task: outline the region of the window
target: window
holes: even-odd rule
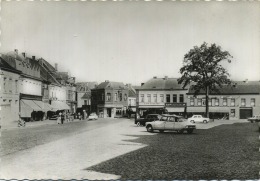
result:
[[[162,93],[160,96],[160,101],[163,102],[164,102],[164,95]]]
[[[200,106],[202,105],[202,99],[197,99],[197,105]]]
[[[231,99],[231,106],[235,106],[235,99]]]
[[[127,94],[125,94],[124,99],[126,102],[127,100]]]
[[[227,99],[225,98],[223,98],[223,106],[227,106]]]
[[[102,102],[104,99],[104,93],[102,93]]]
[[[208,106],[212,106],[212,99],[210,97],[208,100]]]
[[[111,93],[107,93],[106,99],[107,101],[111,101]]]
[[[194,98],[191,98],[190,101],[190,105],[193,106],[194,106]]]
[[[140,102],[144,102],[144,94],[141,94],[140,97]]]
[[[179,101],[181,103],[185,102],[184,101],[184,95],[182,94],[180,94]]]
[[[255,106],[255,98],[251,98],[251,104],[250,102],[251,106]]]
[[[114,99],[116,102],[118,99],[118,93],[115,93],[114,96],[115,96]]]
[[[151,101],[151,94],[147,94],[147,99],[150,104]]]
[[[119,92],[119,100],[122,101],[122,97],[123,97],[121,92],[120,94]]]
[[[235,109],[231,109],[231,115],[229,116],[234,117],[235,117]]]
[[[241,106],[246,106],[246,100],[247,99],[243,98],[241,100]]]
[[[166,94],[166,102],[169,103],[170,103],[170,94]]]
[[[84,105],[87,105],[87,100],[84,100]]]
[[[177,101],[177,94],[173,94],[173,102],[176,103]]]
[[[155,94],[153,95],[154,99],[155,104],[157,101],[157,94]]]
[[[215,99],[215,106],[219,106],[219,99]]]

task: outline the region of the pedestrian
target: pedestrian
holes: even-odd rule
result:
[[[78,114],[78,119],[81,120],[81,115],[79,111]]]
[[[59,115],[58,113],[57,124],[61,124],[61,117],[62,113],[60,111]]]
[[[61,124],[63,124],[65,118],[64,111],[61,115]]]

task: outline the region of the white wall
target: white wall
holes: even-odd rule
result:
[[[41,96],[42,82],[40,81],[28,78],[23,78],[25,77],[21,78],[20,83],[20,91],[22,94],[26,94],[31,95]]]
[[[61,87],[53,85],[50,85],[49,88],[49,99],[57,98],[57,100],[64,101],[66,101],[66,88],[65,86]]]

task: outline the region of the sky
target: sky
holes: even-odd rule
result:
[[[42,57],[53,65],[58,62],[58,71],[69,71],[72,76],[76,77],[76,81],[94,81],[101,82],[107,80],[128,83],[139,85],[154,76],[161,77],[167,76],[176,78],[180,77],[179,70],[182,66],[184,55],[195,46],[199,46],[204,42],[217,44],[224,50],[229,51],[233,58],[232,62],[223,64],[231,75],[231,80],[260,80],[260,2],[183,2],[165,1],[161,2],[129,1],[109,1],[105,2],[99,1],[92,2],[88,1],[63,1],[59,2],[51,1],[7,1],[3,0],[1,10],[1,53],[10,52],[17,48],[19,52],[25,52],[30,56],[34,55],[38,58]]]

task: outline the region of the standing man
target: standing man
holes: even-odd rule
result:
[[[61,124],[63,124],[65,117],[64,112],[62,112],[61,119]]]

